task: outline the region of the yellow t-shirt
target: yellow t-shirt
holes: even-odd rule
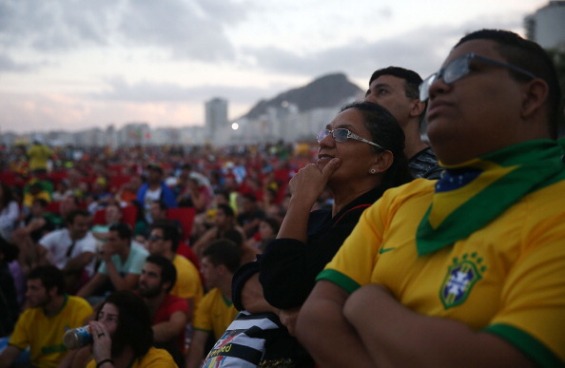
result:
[[[157,348],[151,347],[145,355],[140,359],[135,360],[133,364],[129,367],[134,368],[178,368],[177,364],[176,364],[171,356],[166,350]],[[86,367],[89,368],[96,368],[96,360],[90,360]]]
[[[203,288],[199,273],[194,264],[184,257],[185,256],[177,255],[172,259],[177,272],[177,280],[174,286],[170,292],[171,295],[174,295],[184,299],[193,298],[195,308],[203,297]]]
[[[218,288],[214,288],[207,293],[202,299],[196,309],[193,325],[193,329],[214,333],[215,339],[219,339],[230,324],[235,318],[237,311],[230,300],[226,299]]]
[[[403,305],[420,314],[448,318],[460,321],[477,331],[482,330],[495,334],[512,344],[541,365],[554,366],[558,360],[565,362],[565,213],[565,181],[558,182],[526,196],[484,227],[449,247],[424,256],[418,256],[415,241],[415,233],[420,221],[431,202],[435,182],[418,179],[404,186],[387,191],[382,198],[364,212],[358,224],[334,258],[318,276],[318,280],[329,280],[351,292],[363,285],[374,283],[386,286]]]
[[[29,162],[29,166],[30,170],[43,169],[47,169],[47,165],[49,158],[53,155],[53,151],[47,146],[43,145],[36,145],[34,144],[28,151]]]
[[[30,308],[24,311],[20,316],[8,343],[22,350],[30,346],[30,358],[33,366],[42,367],[56,367],[67,351],[66,347],[63,344],[63,335],[69,329],[83,326],[88,318],[93,314],[93,309],[87,301],[79,297],[73,296],[65,296],[65,302],[60,312],[56,315],[51,317],[47,317],[41,308]]]

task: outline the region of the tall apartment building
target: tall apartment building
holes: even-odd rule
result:
[[[540,44],[543,48],[548,49],[565,48],[565,1],[562,0],[558,1],[551,1],[545,6],[539,9],[533,14],[527,16],[524,20],[527,36],[527,38]]]
[[[216,97],[210,100],[205,103],[205,126],[207,131],[208,139],[213,140],[214,135],[220,130],[224,128],[228,127],[228,101],[224,99]]]

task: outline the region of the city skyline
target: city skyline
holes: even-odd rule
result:
[[[424,77],[437,69],[455,41],[466,32],[481,28],[506,28],[524,35],[523,18],[546,5],[549,1],[526,0],[493,2],[484,0],[472,2],[436,0],[424,3],[406,1],[355,1],[347,8],[338,0],[321,3],[312,0],[263,2],[256,0],[223,1],[219,0],[118,1],[84,2],[69,0],[46,2],[0,0],[0,126],[2,132],[11,131],[19,133],[59,130],[77,131],[94,127],[121,126],[133,121],[147,122],[152,128],[204,125],[204,103],[216,97],[228,100],[230,120],[242,115],[261,99],[269,99],[288,89],[298,87],[328,73],[342,72],[363,89],[373,69],[390,65],[399,65],[416,70]]]

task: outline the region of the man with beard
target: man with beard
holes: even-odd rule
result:
[[[0,353],[0,368],[10,367],[21,351],[29,347],[30,353],[31,365],[38,367],[56,367],[67,351],[63,343],[63,334],[69,329],[82,326],[93,312],[91,306],[82,298],[64,294],[65,285],[63,272],[54,266],[41,266],[32,270],[28,276],[26,296],[29,306],[19,318],[5,350]]]
[[[138,285],[139,296],[142,296],[151,313],[153,334],[154,342],[154,346],[165,349],[169,352],[179,367],[184,367],[184,357],[183,359],[185,329],[187,322],[187,316],[189,311],[187,301],[179,297],[169,294],[176,281],[176,270],[172,262],[163,256],[151,255],[147,259],[142,269]]]

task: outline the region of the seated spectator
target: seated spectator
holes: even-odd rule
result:
[[[233,274],[238,268],[240,264],[241,254],[240,249],[232,242],[228,240],[217,240],[204,250],[201,267],[202,272],[206,281],[206,285],[209,290],[197,307],[193,325],[194,334],[187,358],[187,368],[199,368],[206,354],[206,343],[211,334],[215,340],[219,339],[238,313],[231,301],[231,286]]]
[[[119,204],[115,202],[109,202],[104,209],[105,224],[97,224],[92,227],[91,230],[92,233],[95,238],[101,241],[105,241],[107,238],[109,230],[112,225],[117,224],[121,222],[123,217],[122,210]]]
[[[0,182],[0,236],[7,240],[11,240],[12,233],[16,227],[18,221],[20,216],[20,211],[19,206],[12,192],[12,190],[9,186],[2,182]]]
[[[34,199],[41,198],[47,201],[47,202],[51,202],[51,195],[49,191],[45,189],[40,181],[35,181],[24,189],[23,204],[24,209],[29,209],[32,205]]]
[[[200,238],[196,240],[192,247],[196,254],[201,258],[203,253],[203,252],[212,241],[224,238],[225,232],[234,229],[244,234],[243,230],[237,225],[234,211],[228,204],[220,204],[217,209],[215,219],[215,226],[204,233]]]
[[[265,213],[260,207],[258,203],[255,195],[248,193],[240,197],[240,203],[239,210],[237,218],[237,223],[243,228],[246,238],[250,238],[257,232],[259,225],[261,219],[265,218]]]
[[[170,292],[176,281],[176,270],[171,261],[164,257],[160,256],[148,256],[144,265],[139,279],[138,288],[139,293],[143,298],[151,313],[152,317],[152,326],[154,338],[154,346],[166,349],[171,355],[179,367],[184,367],[184,346],[185,328],[189,312],[186,300],[170,294]]]
[[[88,368],[127,367],[155,367],[170,368],[177,367],[173,359],[166,350],[153,347],[153,334],[150,311],[141,298],[128,291],[119,291],[110,295],[101,305],[97,313],[96,320],[89,323],[90,329],[93,337],[92,352],[93,359],[85,366]]]
[[[137,201],[144,207],[145,211],[146,219],[151,224],[153,221],[150,210],[151,204],[156,201],[164,203],[167,208],[177,207],[177,204],[175,196],[172,190],[167,186],[163,180],[164,171],[160,165],[154,163],[147,165],[147,177],[146,182],[139,189],[137,193]]]
[[[30,349],[31,366],[38,367],[56,367],[63,358],[67,352],[63,344],[63,336],[67,329],[79,327],[84,325],[93,312],[91,306],[82,298],[65,294],[65,285],[64,274],[57,268],[53,266],[40,266],[30,272],[28,276],[26,297],[28,301],[29,308],[21,314],[10,338],[8,347],[0,353],[0,368],[10,367],[21,352],[28,348]]]
[[[211,195],[209,191],[209,188],[202,184],[200,182],[196,177],[190,177],[187,182],[186,188],[176,197],[180,207],[193,207],[196,211],[197,214],[205,212],[211,204]]]
[[[110,226],[107,238],[99,254],[102,261],[96,274],[79,290],[77,295],[87,298],[94,296],[99,296],[88,300],[94,305],[112,291],[129,290],[134,290],[138,283],[143,265],[148,254],[147,250],[132,240],[132,231],[128,224],[118,223]]]
[[[64,271],[66,278],[68,292],[75,293],[81,285],[91,277],[94,272],[96,247],[96,241],[89,229],[89,221],[90,217],[89,213],[83,210],[75,210],[68,214],[66,220],[67,227],[63,229],[54,231],[47,234],[39,240],[38,255],[40,264],[52,264]]]
[[[179,245],[180,235],[177,226],[173,223],[166,221],[162,221],[152,225],[151,232],[147,242],[148,250],[151,255],[157,255],[162,256],[173,262],[177,272],[177,280],[170,293],[186,300],[189,307],[188,321],[192,323],[192,318],[196,307],[200,301],[203,295],[203,288],[199,273],[194,264],[184,257],[176,253]]]
[[[10,243],[0,236],[0,309],[3,313],[0,313],[0,337],[8,336],[12,331],[19,315],[19,309],[18,296],[15,282],[9,267],[10,263],[17,259],[18,253],[18,248],[14,245]]]
[[[262,253],[265,249],[268,243],[276,238],[279,231],[281,222],[279,220],[272,217],[266,217],[260,221],[259,226],[258,232],[253,237],[248,240],[248,245]]]
[[[38,266],[39,259],[37,249],[38,243],[41,238],[48,233],[54,230],[54,225],[51,220],[51,216],[47,213],[46,208],[48,204],[43,198],[36,198],[33,202],[30,212],[25,218],[21,226],[14,231],[12,239],[14,244],[20,249],[18,260],[19,264],[23,273],[26,274],[32,269]]]

